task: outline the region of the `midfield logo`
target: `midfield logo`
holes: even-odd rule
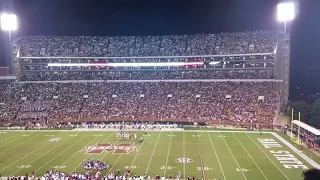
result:
[[[132,151],[137,151],[137,147],[132,144],[122,144],[114,145],[107,143],[103,144],[98,144],[95,146],[88,146],[86,149],[86,153],[91,154],[100,154],[105,151],[108,152],[123,154],[127,154]]]

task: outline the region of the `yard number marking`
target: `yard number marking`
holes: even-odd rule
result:
[[[32,166],[30,165],[19,165],[21,166],[17,166],[17,168],[22,169],[30,168]]]
[[[174,167],[170,166],[166,166],[168,167],[164,166],[160,166],[160,169],[172,169]]]
[[[218,135],[218,137],[223,138],[228,137],[223,135]]]
[[[245,172],[252,171],[245,168],[236,168],[236,171],[241,172]]]
[[[52,138],[48,140],[51,142],[56,142],[61,140],[61,138]]]
[[[129,167],[131,168],[129,169],[134,169],[138,168],[138,167],[133,165],[133,166],[126,166],[123,168],[128,169],[130,168]]]
[[[202,170],[202,167],[197,167],[197,170],[200,171],[205,170],[206,171],[212,169],[214,168],[205,167],[204,166]]]
[[[64,165],[57,165],[52,167],[55,169],[63,169],[67,167]]]

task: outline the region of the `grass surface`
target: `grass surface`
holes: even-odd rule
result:
[[[16,176],[35,171],[37,176],[42,176],[48,169],[56,169],[66,172],[71,172],[76,169],[83,173],[82,161],[93,158],[107,161],[111,164],[111,168],[101,174],[103,175],[120,169],[122,173],[125,166],[130,166],[132,174],[146,174],[151,176],[162,175],[175,177],[179,170],[181,173],[181,179],[185,179],[189,176],[195,176],[196,178],[232,180],[258,180],[262,179],[273,180],[300,180],[303,169],[287,169],[277,160],[273,156],[269,151],[272,150],[282,150],[289,151],[297,158],[310,168],[311,166],[299,156],[283,144],[271,134],[265,133],[261,135],[242,132],[205,132],[201,131],[197,132],[149,132],[144,138],[144,142],[140,144],[135,140],[131,141],[117,140],[115,132],[96,132],[58,131],[22,132],[6,131],[7,133],[0,135],[0,172],[2,176]],[[123,154],[117,154],[110,151],[105,151],[99,154],[91,154],[86,152],[86,147],[96,145],[99,143],[110,143],[115,145],[126,143],[134,144],[138,150]],[[256,138],[275,139],[283,147],[276,149],[266,149]],[[187,158],[193,161],[186,163],[176,162],[180,158]],[[143,136],[143,132],[137,132],[138,137]],[[57,141],[48,141],[54,138],[61,138]]]
[[[318,154],[316,154],[310,150],[306,147],[304,145],[303,149],[303,153],[313,160],[317,163],[320,164],[320,155]],[[297,144],[291,141],[291,137],[280,132],[276,132],[287,141],[291,143],[298,149],[300,149],[300,145]],[[290,134],[290,132],[287,133]]]

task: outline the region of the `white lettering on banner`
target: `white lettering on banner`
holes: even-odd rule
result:
[[[309,168],[305,165],[298,159],[292,154],[288,151],[276,150],[270,150],[269,152],[287,169],[297,169],[301,168],[303,169],[307,169]],[[273,139],[264,139],[258,138],[257,140],[266,148],[268,149],[273,148],[281,148],[282,146],[277,142]]]

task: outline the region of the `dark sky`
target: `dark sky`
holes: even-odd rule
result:
[[[274,29],[279,27],[279,23],[277,23],[275,9],[279,0],[176,0],[93,0],[13,0],[12,6],[19,19],[19,30],[16,35],[112,35],[149,35],[182,34],[209,33],[255,30]],[[320,53],[320,0],[300,0],[300,6],[299,15],[293,24],[292,28],[291,65],[291,84],[294,90],[298,85],[300,88],[299,92],[309,93],[320,92],[320,59],[318,53]],[[0,37],[0,66],[5,65],[3,44],[4,34],[2,33]],[[1,9],[10,6],[10,0],[0,0],[0,5]]]

